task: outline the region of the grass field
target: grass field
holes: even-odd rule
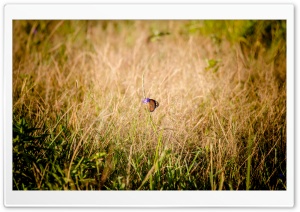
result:
[[[15,20],[13,27],[13,189],[18,190],[286,190],[286,21],[279,21],[146,21],[35,21]],[[148,97],[160,103],[152,114],[142,100]]]

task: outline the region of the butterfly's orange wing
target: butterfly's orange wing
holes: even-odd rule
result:
[[[159,103],[156,101],[152,99],[150,99],[149,102],[149,111],[152,112],[159,106]]]

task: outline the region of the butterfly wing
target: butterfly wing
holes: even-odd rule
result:
[[[149,102],[149,108],[150,112],[153,112],[159,105],[159,104],[156,100],[150,99]]]

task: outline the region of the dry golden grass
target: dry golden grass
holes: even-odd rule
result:
[[[28,189],[241,189],[285,189],[286,183],[280,176],[285,175],[286,143],[286,88],[285,41],[273,42],[271,47],[266,47],[262,36],[255,34],[256,42],[253,46],[249,39],[233,42],[221,35],[221,43],[211,38],[209,32],[193,33],[187,31],[190,21],[14,21],[13,101],[14,123],[24,117],[31,127],[40,128],[34,132],[35,136],[47,134],[47,146],[56,149],[64,148],[58,157],[62,161],[50,160],[28,170],[35,170],[33,177],[39,186],[33,185]],[[61,178],[67,179],[59,184],[57,178],[49,177],[46,181],[45,173],[52,173],[51,164],[58,164],[64,171]],[[159,101],[159,106],[151,115],[147,110],[147,106],[141,102],[145,96]],[[97,161],[95,166],[85,168],[81,178],[77,167]],[[171,34],[152,37],[156,32],[168,32]],[[44,153],[37,158],[44,158],[48,151],[43,149]],[[208,64],[215,61],[216,66]],[[98,157],[98,152],[104,155]],[[142,82],[144,76],[144,88]]]

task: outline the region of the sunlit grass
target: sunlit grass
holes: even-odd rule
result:
[[[13,42],[13,116],[14,120],[13,163],[13,188],[23,190],[100,190],[252,190],[286,190],[286,84],[285,21],[91,21],[14,21]],[[149,113],[147,105],[141,103],[145,96],[157,100],[160,105],[153,113]]]

